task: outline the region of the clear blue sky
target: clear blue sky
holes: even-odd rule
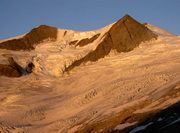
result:
[[[128,14],[141,23],[147,22],[160,27],[173,33],[180,36],[180,0],[0,0],[0,40],[7,38],[16,36],[21,35],[26,33],[33,28],[39,25],[43,24],[56,27],[81,31],[93,30],[101,28],[113,22],[118,20],[126,14]]]

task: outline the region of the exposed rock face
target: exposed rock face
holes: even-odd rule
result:
[[[76,46],[78,46],[82,47],[90,43],[91,43],[97,39],[100,35],[101,34],[96,34],[98,35],[95,35],[91,38],[87,38],[83,39],[76,44]]]
[[[25,70],[26,70],[27,73],[32,73],[35,66],[31,61],[27,66]]]
[[[180,121],[180,102],[179,102],[174,105],[164,110],[157,114],[152,117],[151,117],[135,127],[131,132],[142,133],[153,133],[151,132],[158,133],[179,133],[180,129],[180,125],[179,127]],[[142,127],[146,127],[147,128],[142,128]]]
[[[81,47],[88,45],[88,44],[93,42],[100,36],[100,32],[99,34],[97,34],[90,38],[86,38],[81,40],[78,42],[78,40],[71,41],[69,44],[69,45],[73,45]]]
[[[146,27],[135,20],[128,15],[125,15],[125,16],[112,26],[110,30],[105,34],[105,37],[103,41],[98,45],[96,49],[88,54],[84,57],[79,60],[75,61],[71,66],[67,67],[65,71],[69,71],[75,67],[76,66],[78,66],[83,63],[89,61],[96,61],[99,59],[104,57],[109,54],[111,50],[115,50],[118,52],[127,52],[132,50],[138,46],[139,46],[139,44],[145,41],[147,41],[158,37],[147,28]]]
[[[25,75],[29,73],[32,73],[33,68],[35,67],[33,63],[31,62],[29,63],[25,69],[16,63],[12,57],[10,57],[8,58],[9,64],[3,65],[5,64],[0,64],[0,76],[15,77],[19,77],[23,75]]]
[[[78,41],[79,40],[75,40],[73,41],[72,41],[68,44],[71,45],[75,45]]]
[[[0,76],[14,77],[20,77],[21,75],[16,69],[9,65],[0,64]]]
[[[8,65],[0,64],[0,76],[15,77],[19,77],[23,75],[24,71],[22,67],[16,63],[12,57],[10,57],[8,58],[9,64]]]
[[[9,57],[8,60],[9,62],[9,66],[13,67],[16,71],[18,71],[19,74],[22,75],[25,73],[26,73],[22,67],[16,63],[12,57]]]
[[[33,47],[42,41],[46,39],[49,39],[55,41],[57,38],[57,32],[58,32],[57,28],[52,27],[44,25],[42,25],[38,27],[33,29],[22,38],[10,40],[0,43],[0,49],[17,50],[32,50],[36,47]]]
[[[135,47],[139,46],[140,43],[143,42],[150,40],[153,38],[157,38],[157,35],[153,34],[149,29],[142,24],[141,24],[132,18],[128,15],[126,15],[116,23],[114,25],[110,30],[109,33],[109,35],[112,40],[113,45],[113,49],[115,49],[119,52],[127,52],[134,49]]]

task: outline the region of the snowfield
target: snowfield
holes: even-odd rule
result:
[[[29,52],[4,50],[0,49],[0,62],[6,64],[5,57],[13,55],[14,59],[22,66],[25,66],[28,61],[33,61],[36,67],[32,74],[16,78],[0,77],[0,132],[28,132],[41,133],[60,132],[64,133],[83,132],[105,132],[109,130],[120,130],[136,124],[151,113],[154,113],[164,109],[180,101],[180,36],[176,36],[166,32],[159,28],[148,24],[147,27],[159,35],[157,40],[143,43],[137,48],[132,51],[125,53],[118,53],[114,51],[104,58],[100,59],[96,62],[89,62],[76,67],[68,73],[63,73],[65,68],[73,63],[73,61],[80,58],[97,47],[97,42],[101,41],[104,35],[111,25],[99,30],[85,32],[67,31],[68,37],[61,39],[64,33],[63,29],[59,29],[58,34],[59,39],[55,42],[43,42],[34,49],[36,50]],[[84,47],[77,47],[66,45],[70,42],[79,39],[90,38],[98,33],[101,33],[100,37],[92,43]]]

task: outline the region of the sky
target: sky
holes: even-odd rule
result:
[[[84,31],[95,30],[101,28],[118,20],[124,16],[124,15],[128,14],[135,19],[141,23],[146,22],[157,26],[177,35],[180,35],[180,0],[0,0],[0,40],[21,35],[27,33],[32,29],[40,25],[47,25],[64,29],[68,29],[80,31]]]

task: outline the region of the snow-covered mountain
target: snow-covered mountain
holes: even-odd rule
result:
[[[161,122],[162,119],[168,121],[165,125],[159,126],[164,129],[156,131],[162,131],[171,124],[175,124],[179,123],[179,113],[175,110],[176,115],[171,120],[162,116],[157,118],[156,114],[166,109],[172,109],[170,106],[174,105],[176,110],[180,107],[175,105],[180,101],[180,60],[179,56],[180,52],[180,37],[172,34],[162,29],[147,23],[141,24],[128,15],[126,15],[118,21],[98,30],[82,32],[52,27],[44,25],[39,26],[24,35],[0,41],[0,132],[48,132],[77,133],[104,132],[151,132],[153,128],[147,128],[154,126],[157,130],[156,121]],[[179,130],[178,127],[174,132]]]

